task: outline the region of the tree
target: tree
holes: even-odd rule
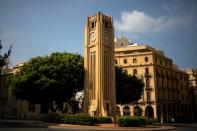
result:
[[[20,99],[29,101],[30,103],[37,104],[48,104],[52,112],[54,112],[58,109],[63,112],[63,102],[69,101],[74,97],[77,92],[83,90],[84,74],[83,59],[81,55],[68,53],[64,52],[65,53],[53,53],[49,56],[33,58],[26,63],[24,65],[18,73],[12,77],[11,81],[10,86],[11,93]],[[56,106],[57,107],[53,106],[55,101]]]
[[[128,73],[123,72],[122,68],[118,67],[116,67],[115,70],[116,87],[116,99],[117,103],[124,104],[128,104],[138,100],[142,97],[141,96],[143,90],[144,84],[142,80],[138,78],[134,75],[133,76],[129,75],[126,74]]]
[[[10,45],[10,47],[8,51],[2,55],[0,53],[0,69],[2,69],[2,67],[6,65],[6,61],[9,57],[11,54],[12,45]],[[1,43],[1,39],[0,41],[0,51],[3,47]]]

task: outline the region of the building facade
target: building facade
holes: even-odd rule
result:
[[[114,30],[112,17],[107,16],[101,13],[102,12],[96,12],[98,13],[94,16],[87,17],[86,28],[85,26],[84,59],[85,78],[84,83],[85,91],[84,109],[85,113],[92,116],[110,116],[114,115],[115,111],[115,76],[114,53]]]
[[[37,104],[38,105],[32,104],[24,100],[17,99],[15,96],[11,96],[9,93],[9,77],[16,74],[20,69],[23,65],[24,64],[19,64],[15,66],[12,69],[7,67],[3,70],[3,75],[0,76],[0,117],[3,118],[21,119],[39,119],[40,117],[40,108],[41,106]]]
[[[146,45],[141,45],[130,43],[126,45],[122,44],[115,44],[118,45],[125,45],[121,47],[115,48],[115,62],[116,66],[122,67],[124,71],[128,74],[135,75],[144,80],[145,86],[140,100],[134,103],[126,105],[117,105],[117,111],[121,115],[136,115],[136,109],[142,109],[142,115],[154,118],[161,122],[169,122],[173,117],[175,121],[188,120],[192,120],[193,118],[190,94],[188,76],[185,72],[180,70],[174,65],[172,60],[164,55],[162,51],[158,50]]]
[[[192,99],[192,107],[194,116],[194,120],[197,121],[197,69],[193,69],[189,68],[184,70],[186,71],[185,72],[188,74],[189,78],[189,85],[191,92],[190,94]]]

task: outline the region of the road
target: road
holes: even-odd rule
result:
[[[0,121],[0,131],[63,131],[61,130],[67,131],[71,131],[71,129],[54,128],[48,128],[47,124],[45,127],[45,125],[41,125],[38,123],[22,122],[4,121]]]
[[[99,130],[108,130],[108,131],[111,129],[91,128],[78,128],[80,127],[74,128],[58,128],[58,125],[56,128],[56,126],[52,128],[48,128],[48,125],[40,124],[42,122],[36,122],[38,121],[32,122],[33,121],[28,122],[30,121],[25,121],[19,122],[16,120],[7,120],[9,121],[0,120],[0,131],[79,131],[80,129],[80,131],[84,130],[82,131]],[[176,127],[176,131],[197,131],[197,124],[190,124],[184,125],[178,124]],[[147,127],[146,129],[148,129]]]
[[[186,126],[188,127],[176,127],[176,131],[197,131],[197,126],[188,126],[190,127]]]

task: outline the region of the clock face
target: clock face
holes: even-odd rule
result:
[[[95,41],[96,40],[96,36],[95,32],[92,32],[90,35],[90,39],[91,41]]]

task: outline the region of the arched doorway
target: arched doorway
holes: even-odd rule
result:
[[[141,116],[142,114],[142,108],[141,110],[140,106],[135,106],[134,109],[134,116]]]
[[[124,116],[129,115],[130,115],[130,107],[129,106],[125,106],[123,109],[123,114]]]
[[[119,116],[120,116],[120,107],[118,106],[116,106],[116,115]]]
[[[147,106],[145,110],[145,116],[150,118],[154,118],[154,111],[152,107],[153,106]]]

